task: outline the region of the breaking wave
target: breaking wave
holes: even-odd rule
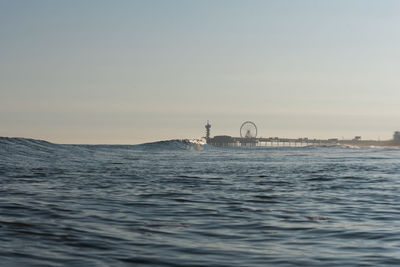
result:
[[[0,155],[4,157],[15,156],[44,157],[53,155],[56,152],[88,152],[101,149],[133,149],[156,150],[160,149],[163,150],[203,150],[206,145],[205,141],[200,139],[181,139],[167,140],[136,145],[81,145],[61,144],[57,144],[42,140],[26,138],[4,137],[0,137]]]
[[[153,142],[137,145],[137,147],[139,147],[147,149],[172,149],[193,150],[203,150],[206,145],[205,141],[198,139],[174,139],[172,140],[168,140]]]

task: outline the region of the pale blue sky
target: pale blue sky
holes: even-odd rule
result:
[[[351,138],[355,135],[376,139],[390,139],[393,131],[400,129],[400,1],[281,1],[99,1],[38,1],[0,0],[0,136],[16,136],[38,138],[61,143],[132,143],[178,138],[204,137],[204,125],[208,118],[212,124],[212,134],[227,134],[237,136],[241,122],[252,119],[258,126],[260,136],[328,138]]]

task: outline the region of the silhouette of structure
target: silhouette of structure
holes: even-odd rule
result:
[[[215,146],[231,146],[235,147],[240,146],[308,146],[312,145],[325,146],[336,146],[340,145],[347,146],[366,147],[381,146],[400,146],[400,131],[394,132],[393,139],[381,141],[379,140],[362,140],[361,136],[357,136],[350,140],[339,140],[338,138],[324,139],[310,139],[306,137],[304,138],[291,138],[269,137],[267,138],[257,137],[257,127],[254,122],[247,121],[242,124],[240,128],[240,137],[234,137],[226,135],[218,135],[210,138],[210,130],[211,126],[207,120],[206,129],[206,143]]]
[[[210,132],[211,124],[210,126],[209,122],[208,120],[206,126],[205,124],[206,132],[206,137],[207,143],[210,138]]]
[[[257,127],[255,123],[250,121],[246,121],[241,125],[240,130],[240,136],[243,138],[256,138],[257,136]]]
[[[396,144],[400,145],[400,131],[395,131],[393,137],[393,142]]]

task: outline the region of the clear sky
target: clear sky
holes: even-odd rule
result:
[[[0,136],[13,136],[43,139],[59,143],[116,143],[131,144],[177,138],[194,138],[204,136],[204,125],[208,119],[212,125],[212,135],[225,134],[238,136],[241,123],[246,120],[254,121],[258,126],[260,136],[327,138],[351,138],[356,135],[374,139],[390,139],[393,131],[400,129],[400,1],[337,0],[247,1],[221,0],[183,1],[130,1],[75,0],[62,1],[0,0]]]

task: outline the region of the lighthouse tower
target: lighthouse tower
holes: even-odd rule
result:
[[[205,124],[206,132],[206,141],[208,142],[210,138],[210,132],[211,124],[210,126],[209,122],[208,120],[206,126]]]

